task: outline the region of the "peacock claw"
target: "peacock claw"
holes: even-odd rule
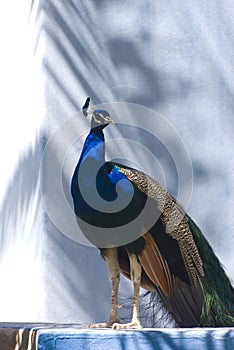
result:
[[[116,318],[118,319],[108,321],[108,322],[101,323],[91,324],[87,325],[88,328],[113,328],[114,323],[115,324],[119,324],[120,325],[122,324],[120,319]]]
[[[142,330],[143,328],[140,323],[141,322],[135,321],[132,322],[124,324],[120,323],[114,323],[112,326],[112,328],[117,330],[126,329],[133,329]]]
[[[109,328],[111,327],[108,322],[106,322],[104,323],[89,324],[88,323],[87,328]]]

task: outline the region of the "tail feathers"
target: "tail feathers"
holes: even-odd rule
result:
[[[194,240],[199,250],[200,255],[202,259],[205,276],[201,278],[205,296],[204,302],[201,315],[200,326],[205,327],[234,327],[234,290],[223,268],[208,242],[202,234],[198,227],[191,218],[187,214],[187,219],[193,234]]]
[[[158,287],[157,291],[165,306],[176,322],[179,327],[195,327],[199,326],[201,313],[202,311],[202,307],[204,299],[204,295],[201,286],[193,287],[190,286],[184,282],[182,280],[178,279],[176,287],[172,293],[168,298]]]
[[[224,302],[215,291],[211,294],[206,294],[205,300],[202,311],[201,318],[200,326],[205,327],[234,327],[234,309],[233,305],[228,305],[228,300]]]

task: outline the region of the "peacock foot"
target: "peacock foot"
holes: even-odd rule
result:
[[[108,321],[108,322],[101,323],[91,324],[87,325],[88,328],[114,328],[113,326],[114,324],[118,324],[120,325],[122,324],[120,319],[116,318],[116,319]]]
[[[140,323],[140,321],[132,321],[132,322],[124,324],[120,323],[114,323],[112,326],[113,329],[121,330],[122,329],[133,329],[142,330],[143,328]]]

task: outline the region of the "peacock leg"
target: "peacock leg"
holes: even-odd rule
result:
[[[94,328],[101,328],[112,327],[112,325],[116,323],[121,324],[121,322],[117,315],[118,307],[118,290],[120,279],[120,271],[118,257],[118,253],[117,248],[107,248],[109,249],[105,249],[102,253],[107,263],[109,270],[109,276],[112,283],[112,304],[109,321],[104,323],[91,324],[87,327]]]
[[[115,329],[142,329],[139,318],[139,296],[140,292],[141,274],[141,265],[136,255],[132,253],[128,253],[130,263],[131,275],[131,279],[133,283],[134,287],[134,298],[133,307],[132,320],[130,323],[124,324],[118,323],[114,323],[112,327]]]

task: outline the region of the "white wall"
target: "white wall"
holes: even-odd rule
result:
[[[31,321],[40,319],[43,315],[43,284],[41,271],[41,255],[40,238],[43,230],[42,223],[42,214],[39,187],[38,172],[42,149],[40,135],[40,130],[44,116],[43,85],[41,70],[42,45],[38,42],[37,56],[33,55],[36,44],[36,37],[35,14],[33,9],[30,17],[31,1],[26,0],[21,2],[13,1],[1,2],[0,9],[0,33],[1,51],[0,80],[1,102],[0,155],[1,162],[0,201],[0,235],[1,239],[0,254],[0,279],[1,283],[0,296],[1,321]]]
[[[35,205],[39,202],[37,177],[42,143],[50,137],[62,123],[75,115],[80,109],[86,97],[91,96],[93,103],[122,102],[136,103],[150,108],[162,114],[178,131],[190,155],[193,167],[193,189],[188,211],[200,226],[226,268],[230,277],[234,279],[232,246],[234,242],[233,228],[234,222],[232,211],[234,199],[233,171],[234,167],[232,154],[233,110],[233,5],[230,0],[205,4],[193,0],[187,4],[179,0],[173,2],[88,0],[84,2],[76,0],[45,0],[40,2],[35,29],[39,43],[36,59],[32,56],[32,43],[36,40],[32,33],[36,3],[30,22],[27,22],[30,2],[25,0],[25,7],[11,0],[0,16],[3,17],[1,35],[5,40],[3,45],[4,59],[1,69],[3,78],[0,83],[6,96],[1,104],[3,125],[1,129],[1,158],[4,165],[1,179],[2,225],[1,281],[4,280],[1,301],[5,309],[2,319],[40,319],[46,321],[84,323],[103,320],[108,317],[110,290],[106,267],[97,250],[74,242],[56,228],[46,213],[42,214]],[[85,121],[72,120],[72,133],[56,140],[54,152],[54,166],[58,154],[75,134],[79,136],[89,128]],[[67,162],[67,168],[63,169],[65,192],[69,202],[69,183],[75,159],[79,154],[82,144],[81,140],[68,151],[73,155]],[[175,181],[175,169],[163,159],[162,155],[157,155],[167,179],[167,187],[174,195],[179,181]],[[130,148],[127,157],[157,178],[157,174],[146,159],[136,156],[133,160]],[[36,132],[41,124],[45,113],[45,139],[36,138]],[[120,131],[117,126],[105,131],[108,139]],[[26,235],[24,223],[33,217],[35,211],[40,213],[28,226]],[[43,170],[45,190],[50,169],[46,166]],[[9,316],[6,298],[14,303],[14,310]],[[122,280],[122,294],[129,292],[129,283]],[[20,296],[14,291],[15,282],[22,287]],[[19,190],[21,176],[27,196]],[[43,66],[43,75],[37,75],[40,60]],[[26,267],[30,267],[29,274],[18,273]],[[44,102],[41,96],[41,84],[44,84]],[[143,127],[147,122],[147,114],[142,121]],[[153,134],[157,128],[155,123],[152,127]],[[29,207],[28,197],[34,205]],[[22,308],[28,310],[23,316]],[[143,141],[139,133],[138,142]]]

